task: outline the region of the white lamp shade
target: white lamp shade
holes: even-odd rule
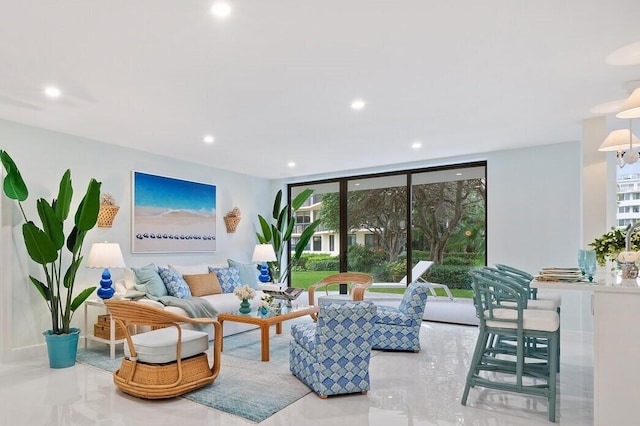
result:
[[[626,119],[635,118],[640,118],[640,88],[636,88],[633,92],[623,105],[619,112],[616,115],[617,118],[628,118]]]
[[[105,242],[101,243],[95,243],[92,245],[87,264],[87,268],[125,268],[126,266],[120,247],[118,243],[110,243]]]
[[[265,262],[276,261],[276,257],[275,252],[271,244],[259,244],[255,246],[252,258],[252,261],[257,263],[260,262]]]
[[[621,129],[612,131],[606,138],[599,148],[598,151],[624,151],[630,149],[630,140],[633,147],[640,146],[640,140],[636,136],[631,133],[629,129]]]

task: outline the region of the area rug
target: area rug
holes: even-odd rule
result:
[[[261,351],[259,330],[253,330],[224,338],[224,351],[221,358],[222,362],[219,375],[213,384],[182,396],[187,399],[259,423],[312,391],[289,372],[289,358],[290,322],[283,323],[283,333],[279,336],[272,333],[270,344],[270,362],[260,362]],[[101,345],[86,349],[79,347],[77,359],[80,363],[90,365],[106,371],[114,371],[119,367],[123,354],[121,345],[119,345],[116,360],[110,360],[108,348]]]

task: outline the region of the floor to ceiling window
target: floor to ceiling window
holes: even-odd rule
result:
[[[430,281],[443,283],[454,289],[460,289],[459,295],[469,296],[470,281],[467,272],[471,268],[486,264],[486,163],[479,162],[437,168],[421,169],[309,182],[290,185],[291,197],[307,188],[314,189],[314,194],[308,205],[298,211],[299,219],[296,230],[302,231],[305,223],[322,220],[310,246],[293,268],[291,285],[304,288],[325,276],[339,271],[364,272],[371,274],[376,282],[398,282],[406,275],[411,282],[411,269],[421,259],[435,262],[422,277]]]

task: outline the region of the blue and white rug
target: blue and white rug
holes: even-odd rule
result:
[[[214,383],[184,395],[183,398],[259,423],[309,393],[310,389],[292,375],[289,369],[289,353],[290,321],[283,323],[283,334],[275,335],[272,329],[270,339],[270,362],[261,362],[260,330],[253,330],[224,338],[224,351],[222,355],[220,372]],[[123,354],[121,345],[119,345],[116,360],[110,360],[108,348],[101,345],[85,350],[79,347],[77,359],[79,363],[87,364],[108,371],[114,371],[119,367]]]

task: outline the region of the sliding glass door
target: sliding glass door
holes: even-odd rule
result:
[[[426,272],[419,271],[422,279],[446,284],[453,289],[470,289],[469,269],[486,264],[486,162],[342,178],[327,181],[319,181],[290,185],[291,198],[308,187],[315,191],[311,202],[298,212],[296,230],[301,232],[305,225],[319,218],[323,221],[300,261],[294,266],[291,285],[298,287],[305,287],[323,276],[340,271],[371,273],[375,282],[398,283],[406,276],[408,283],[420,277],[412,277],[412,268],[421,260],[433,262]],[[460,294],[470,296],[469,290]]]

